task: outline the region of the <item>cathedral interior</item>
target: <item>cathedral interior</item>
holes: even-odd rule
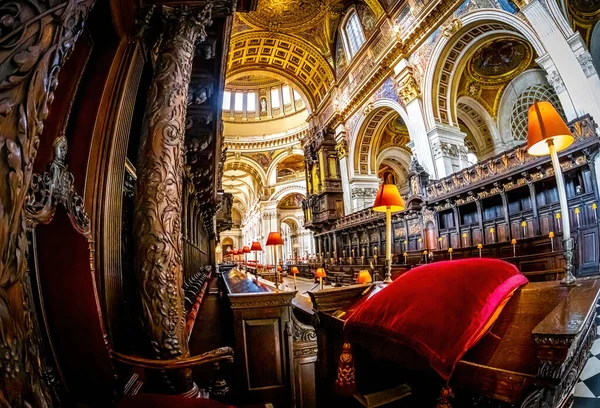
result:
[[[265,407],[600,408],[600,190],[600,0],[0,0],[0,244],[0,408]]]

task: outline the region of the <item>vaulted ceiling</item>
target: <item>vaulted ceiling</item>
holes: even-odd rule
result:
[[[228,77],[232,77],[244,72],[253,72],[260,71],[285,78],[302,92],[313,111],[323,99],[334,81],[332,53],[336,30],[344,11],[349,5],[348,0],[258,0],[256,10],[248,12],[236,13],[234,21],[228,61]]]

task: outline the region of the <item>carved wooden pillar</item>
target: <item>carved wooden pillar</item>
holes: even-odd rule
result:
[[[145,330],[149,338],[154,356],[161,359],[169,359],[188,356],[189,352],[185,330],[184,299],[182,287],[183,275],[182,242],[182,190],[184,163],[184,138],[189,86],[196,43],[206,38],[205,27],[211,23],[211,3],[202,10],[179,7],[163,7],[163,36],[158,51],[153,80],[148,95],[139,155],[140,160],[136,190],[134,221],[134,236],[136,248],[136,263],[135,268],[140,290]],[[160,385],[162,392],[177,393],[189,391],[192,386],[190,370],[164,374]]]
[[[57,1],[51,2],[33,0],[28,2],[18,1],[4,1],[0,3],[0,150],[0,407],[46,407],[51,405],[50,396],[42,379],[39,350],[31,308],[26,288],[28,278],[26,257],[28,248],[24,218],[24,208],[40,135],[57,85],[58,74],[74,46],[94,0]]]

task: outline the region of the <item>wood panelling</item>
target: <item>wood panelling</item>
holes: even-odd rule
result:
[[[264,389],[284,386],[282,347],[283,344],[281,336],[281,326],[279,318],[265,319],[243,320],[243,336],[244,354],[248,384],[248,389],[252,391]]]

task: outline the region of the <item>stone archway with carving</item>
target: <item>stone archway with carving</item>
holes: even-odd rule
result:
[[[529,26],[512,14],[498,10],[478,10],[461,18],[462,28],[449,37],[442,36],[434,48],[424,76],[423,94],[430,96],[424,99],[424,110],[426,123],[429,129],[437,123],[446,124],[454,126],[458,126],[456,95],[459,80],[464,68],[464,63],[476,50],[483,41],[506,36],[520,39],[530,44],[537,55],[544,55],[546,52],[541,42]]]

